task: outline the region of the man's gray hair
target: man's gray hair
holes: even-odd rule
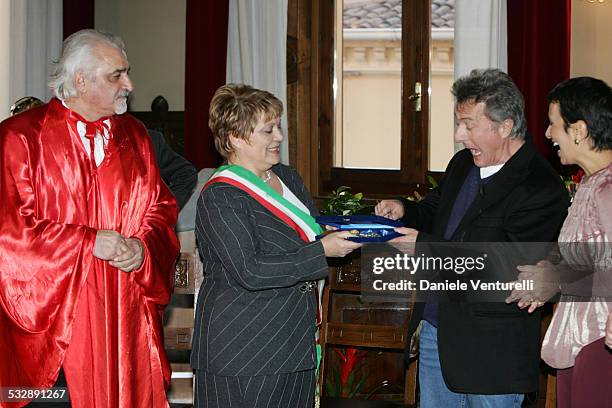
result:
[[[508,74],[498,69],[475,69],[468,75],[455,80],[451,91],[455,99],[456,107],[466,103],[484,103],[484,112],[490,120],[500,123],[507,119],[511,119],[514,123],[511,136],[520,139],[524,139],[527,130],[524,109],[524,97]]]
[[[102,44],[108,45],[117,48],[126,56],[125,47],[123,41],[117,36],[107,33],[91,29],[85,29],[74,33],[64,40],[62,51],[58,61],[54,62],[52,71],[48,85],[58,99],[63,100],[78,96],[78,93],[74,81],[76,71],[83,71],[93,79],[97,64],[97,60],[94,53],[95,47]]]

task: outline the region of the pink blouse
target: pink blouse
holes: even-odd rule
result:
[[[597,295],[610,295],[610,268],[612,264],[612,245],[599,245],[597,253],[587,253],[587,245],[576,248],[575,252],[562,251],[562,256],[570,262],[583,263],[579,260],[588,257],[593,265],[593,297],[586,301],[567,295],[562,295],[542,344],[542,359],[551,366],[560,369],[572,367],[578,354],[583,347],[605,336],[605,328],[607,317],[612,308],[612,303]],[[560,233],[559,242],[610,242],[612,237],[612,163],[609,166],[589,176],[583,177]]]

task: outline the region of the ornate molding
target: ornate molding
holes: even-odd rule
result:
[[[434,40],[432,43],[431,57],[430,64],[432,74],[453,74],[454,70],[454,42],[451,40]]]
[[[401,45],[400,40],[379,39],[375,38],[371,39],[365,39],[361,38],[352,40],[344,38],[343,49],[343,70],[345,75],[378,74],[391,74],[396,75],[401,72]],[[454,58],[454,46],[453,39],[434,39],[432,40],[431,57],[431,71],[433,75],[453,74]]]

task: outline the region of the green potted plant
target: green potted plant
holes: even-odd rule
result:
[[[365,214],[373,212],[373,205],[368,205],[363,203],[363,193],[351,193],[351,188],[346,186],[340,186],[330,194],[330,197],[325,201],[324,206],[321,212],[325,215],[338,215],[347,216],[357,214]]]

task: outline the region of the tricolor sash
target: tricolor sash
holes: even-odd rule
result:
[[[305,242],[311,242],[315,240],[315,237],[324,231],[311,215],[305,212],[290,202],[280,194],[275,191],[252,172],[238,165],[223,165],[216,170],[204,187],[204,188],[213,183],[220,182],[232,185],[246,192],[276,216],[297,232],[301,239]]]

